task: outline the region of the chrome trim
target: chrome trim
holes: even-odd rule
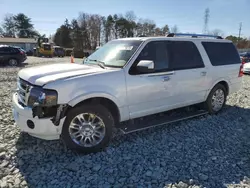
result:
[[[176,73],[173,71],[169,72],[167,72],[155,73],[147,74],[148,77],[160,76],[164,76],[173,75]]]

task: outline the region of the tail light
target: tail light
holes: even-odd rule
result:
[[[26,54],[21,50],[20,49],[20,54],[22,55]]]

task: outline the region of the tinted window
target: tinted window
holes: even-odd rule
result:
[[[51,50],[51,46],[50,45],[46,45],[46,44],[42,47],[44,47],[44,50]]]
[[[239,64],[241,63],[239,55],[235,47],[232,43],[225,43],[207,42],[202,42],[202,44],[204,47],[207,53],[211,63],[214,66],[226,65],[233,64]]]
[[[139,74],[136,69],[136,65],[142,60],[150,60],[154,61],[155,67],[155,72],[160,72],[176,70],[190,69],[195,68],[199,68],[204,67],[204,65],[200,54],[195,44],[191,42],[185,41],[160,41],[158,42],[149,42],[144,48],[137,58],[130,71],[130,74]]]
[[[135,61],[130,70],[130,74],[140,74],[136,68],[137,64],[142,60],[150,60],[154,62],[155,72],[161,72],[166,71],[169,67],[169,60],[167,46],[165,41],[158,41],[156,42],[149,42],[143,49]]]
[[[204,67],[204,64],[200,54],[196,46],[193,42],[185,41],[168,41],[168,49],[170,54],[171,70],[179,70],[196,68],[200,68]]]
[[[10,53],[11,52],[11,48],[7,47],[1,47],[0,50],[1,53]]]

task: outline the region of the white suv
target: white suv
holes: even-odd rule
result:
[[[220,37],[198,35],[170,34],[165,37],[145,37],[117,39],[109,42],[89,56],[82,64],[54,64],[23,69],[18,74],[18,90],[13,95],[13,113],[16,124],[24,131],[35,137],[50,140],[62,138],[69,148],[87,153],[100,151],[107,146],[112,136],[114,126],[126,133],[154,126],[159,125],[208,113],[213,114],[219,112],[224,106],[227,95],[239,90],[241,86],[242,67],[239,55],[231,41],[225,40]],[[158,116],[152,115],[188,106],[202,103],[205,108],[182,117]],[[137,123],[133,123],[135,119]]]

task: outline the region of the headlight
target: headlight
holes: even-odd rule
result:
[[[30,90],[30,92],[28,102],[28,106],[34,106],[35,103],[41,106],[52,106],[57,105],[57,101],[58,95],[56,91],[54,90],[49,90],[37,87],[35,87]]]

